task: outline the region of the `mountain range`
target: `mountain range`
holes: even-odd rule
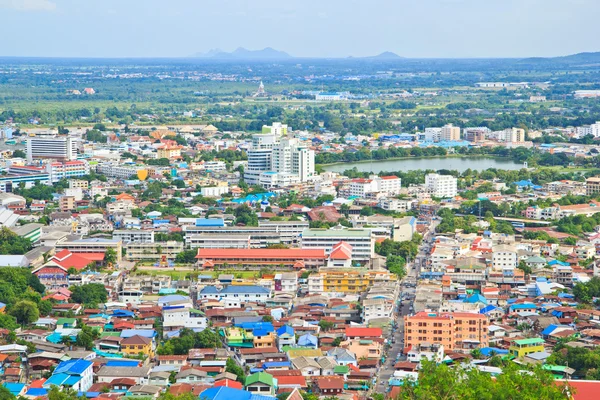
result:
[[[286,60],[296,58],[290,55],[289,53],[268,47],[261,50],[250,50],[240,47],[232,52],[227,52],[220,49],[212,49],[205,53],[197,53],[190,56],[193,58],[211,59],[224,60]],[[387,51],[375,56],[361,57],[347,57],[350,58],[359,59],[388,60],[400,59],[404,58],[395,53]]]

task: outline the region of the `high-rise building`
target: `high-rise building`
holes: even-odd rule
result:
[[[301,144],[298,139],[285,137],[281,138],[278,133],[272,134],[258,134],[253,136],[252,147],[247,151],[248,159],[248,166],[244,174],[245,181],[249,184],[262,184],[269,187],[278,186],[284,186],[292,183],[309,181],[314,175],[314,151]],[[279,133],[279,126],[274,130]],[[284,130],[287,132],[287,125]]]
[[[524,129],[518,128],[509,128],[504,131],[505,137],[505,141],[511,143],[521,143],[525,141],[525,133]]]
[[[74,160],[77,154],[77,144],[75,140],[68,136],[45,137],[38,136],[28,138],[27,143],[27,158],[29,162],[33,161],[35,159],[54,159],[67,161]]]
[[[443,141],[459,141],[460,139],[460,127],[456,127],[451,124],[450,124],[443,126],[441,129],[441,136],[440,140]]]
[[[450,175],[441,175],[433,173],[426,175],[425,181],[425,185],[427,189],[431,192],[432,196],[443,198],[454,197],[457,193],[457,178]]]

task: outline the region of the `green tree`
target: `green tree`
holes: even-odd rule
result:
[[[7,314],[0,314],[0,328],[7,329],[11,331],[12,331],[18,328],[19,326],[15,317],[11,315]]]
[[[71,287],[71,299],[75,302],[81,304],[90,305],[94,305],[101,304],[106,302],[108,298],[108,294],[106,289],[103,284],[95,283],[85,284],[84,285]]]
[[[25,152],[22,150],[18,149],[14,151],[13,150],[12,157],[15,158],[26,158],[27,156]]]
[[[39,319],[39,311],[37,306],[34,302],[27,300],[21,300],[14,305],[10,312],[16,319],[18,323],[22,325],[31,324]]]
[[[83,347],[87,350],[91,350],[94,346],[94,341],[99,337],[98,332],[87,325],[82,325],[80,329],[81,329],[76,338],[76,342],[75,342],[77,346]]]
[[[334,323],[330,321],[324,320],[320,320],[318,324],[322,331],[328,331],[330,330],[334,327]]]
[[[244,369],[237,364],[232,358],[228,358],[226,362],[226,372],[227,372],[231,373],[237,376],[237,381],[241,382],[243,384],[245,383],[245,379],[246,375]]]
[[[115,264],[117,260],[117,256],[116,252],[112,247],[111,249],[110,247],[106,249],[104,256],[104,262],[108,265],[113,265]]]
[[[193,249],[189,250],[185,250],[181,252],[176,255],[175,262],[179,264],[192,264],[196,262],[196,260],[197,250]]]
[[[16,397],[5,387],[3,386],[4,385],[0,386],[0,400],[15,400]]]

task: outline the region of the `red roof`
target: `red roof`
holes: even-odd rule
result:
[[[326,259],[325,253],[325,249],[239,249],[203,249],[199,248],[197,254],[196,258],[201,259],[263,259],[267,258],[296,260],[301,259]]]
[[[571,380],[567,382],[568,386],[574,388],[572,396],[572,400],[594,400],[598,399],[598,393],[600,390],[600,381],[589,381],[575,380]],[[556,384],[561,385],[565,383],[564,381],[557,381]]]
[[[223,379],[215,382],[213,386],[216,387],[220,387],[220,386],[233,388],[238,389],[242,389],[242,385],[240,382],[231,380],[229,379]]]
[[[303,388],[307,386],[305,377],[301,375],[291,375],[287,376],[277,376],[277,378],[278,386],[285,385],[297,385]]]
[[[55,255],[51,260],[54,263],[62,267],[67,270],[70,268],[74,268],[78,270],[82,270],[88,265],[93,262],[100,261],[104,261],[104,253],[74,253],[68,250],[69,249],[64,249]]]
[[[347,260],[351,259],[352,251],[352,246],[347,243],[342,241],[334,246],[330,255],[329,258],[333,260]]]
[[[345,333],[346,337],[368,337],[372,338],[381,337],[383,332],[381,328],[372,328],[350,327],[345,327]]]

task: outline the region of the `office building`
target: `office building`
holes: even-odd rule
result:
[[[460,127],[456,127],[451,124],[450,124],[443,126],[441,129],[440,140],[443,141],[459,141],[460,139]]]
[[[37,136],[35,137],[27,138],[27,159],[30,163],[35,159],[54,159],[68,161],[75,160],[77,153],[76,141],[72,138],[68,136],[45,137]]]
[[[442,175],[434,173],[426,175],[425,185],[426,189],[432,194],[430,195],[441,198],[447,198],[456,196],[457,192],[457,178],[450,175]]]
[[[308,279],[308,289],[310,294],[345,293],[363,293],[376,284],[381,284],[385,285],[391,282],[395,285],[397,280],[395,275],[386,270],[369,270],[361,268],[342,269],[332,268],[325,268],[316,273],[311,274]]]
[[[146,169],[142,166],[129,166],[123,165],[116,163],[102,163],[97,165],[96,169],[98,173],[102,174],[108,177],[116,178],[121,179],[128,179],[132,177],[137,175],[138,170]]]
[[[308,228],[303,230],[301,240],[303,249],[325,249],[326,253],[329,255],[334,247],[340,242],[344,242],[348,244],[352,247],[351,257],[353,261],[364,262],[369,261],[374,255],[375,236],[370,229],[341,229],[337,228],[329,229],[312,229]]]
[[[239,269],[260,269],[265,267],[273,269],[278,268],[284,268],[298,270],[305,268],[314,269],[324,266],[326,262],[327,258],[323,249],[237,249],[233,248],[229,249],[214,249],[198,248],[196,257],[200,266],[206,269],[221,268],[225,268],[229,267]]]

